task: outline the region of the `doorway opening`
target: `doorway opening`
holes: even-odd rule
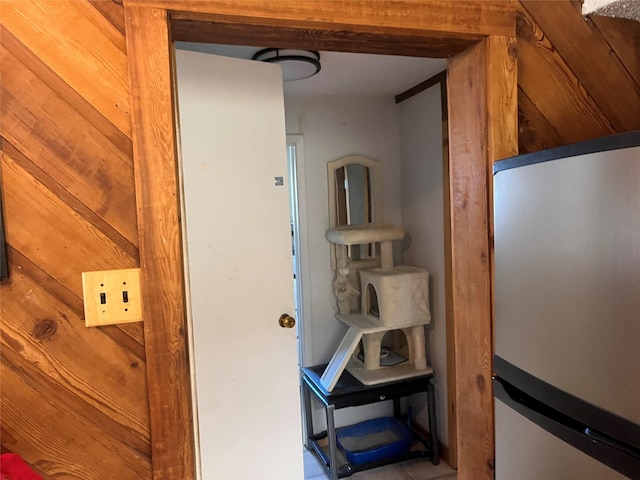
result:
[[[155,319],[145,326],[152,436],[153,469],[159,476],[170,470],[181,473],[183,478],[191,478],[194,463],[193,430],[191,423],[189,367],[185,360],[184,280],[182,273],[179,206],[177,200],[176,137],[171,90],[175,84],[171,72],[173,40],[288,45],[348,51],[427,56],[448,58],[449,119],[451,135],[451,238],[455,287],[451,303],[455,308],[455,369],[456,400],[468,403],[454,421],[461,449],[458,455],[463,472],[477,472],[477,465],[489,466],[477,474],[489,479],[493,463],[493,439],[491,371],[491,312],[490,229],[486,207],[490,195],[485,173],[490,162],[517,154],[517,92],[515,34],[515,7],[497,2],[488,9],[470,2],[464,9],[436,3],[429,9],[413,9],[405,2],[391,2],[383,12],[376,12],[358,3],[337,10],[325,2],[318,11],[315,6],[302,6],[294,12],[284,6],[246,6],[236,11],[227,3],[201,2],[186,9],[181,3],[147,8],[141,5],[127,9],[127,27],[135,34],[126,36],[131,81],[133,122],[137,134],[133,138],[138,198],[146,200],[137,206],[138,225],[146,229],[140,237],[140,257],[146,286],[143,290],[145,316]]]
[[[291,220],[294,285],[298,326],[298,356],[300,366],[311,366],[328,360],[343,334],[339,322],[331,322],[335,300],[330,290],[331,274],[324,236],[326,229],[321,219],[327,215],[326,186],[326,163],[343,155],[364,153],[373,158],[386,159],[393,157],[392,162],[384,165],[386,179],[383,192],[376,192],[384,198],[385,220],[391,223],[404,224],[403,207],[414,224],[420,215],[420,202],[433,204],[434,196],[440,198],[439,214],[444,215],[442,190],[432,192],[425,198],[403,198],[402,182],[412,183],[401,175],[400,140],[389,133],[400,128],[400,110],[409,110],[408,116],[415,116],[413,110],[425,108],[423,102],[412,106],[411,96],[399,95],[425,80],[426,73],[423,67],[418,76],[406,80],[405,85],[385,94],[367,94],[363,83],[351,88],[345,96],[327,89],[324,95],[303,95],[300,85],[292,87],[293,93],[285,91],[285,110],[287,114],[287,147],[291,205]],[[439,385],[440,433],[447,430],[446,356],[445,319],[443,314],[433,325],[439,331],[431,332],[431,343],[442,342],[439,375],[443,379]],[[402,249],[412,257],[409,261],[423,263],[419,247],[424,232],[418,233],[409,229],[410,236]],[[420,190],[428,190],[430,185],[443,184],[442,175],[428,178],[419,167],[421,185],[411,184],[411,195],[418,195]],[[238,52],[247,48],[252,51],[259,47],[219,46],[208,44],[188,48],[205,49],[208,53],[221,54],[216,47],[234,50],[229,56],[242,57]],[[442,101],[443,96],[443,83],[433,81],[415,94],[416,98],[429,89],[428,97]],[[340,54],[334,51],[329,57],[336,58],[342,69],[362,54]],[[437,141],[442,147],[442,110],[446,105],[438,104],[436,132],[440,137]],[[382,83],[391,81],[383,75],[374,75],[368,77],[367,83]],[[339,140],[341,132],[353,130],[350,143]],[[319,129],[320,121],[333,121],[333,128]],[[443,153],[439,149],[434,158],[443,169]],[[357,142],[354,138],[362,138],[366,130],[374,134],[368,140]],[[389,120],[382,126],[374,120],[385,117]],[[309,139],[309,156],[305,152],[305,137]],[[437,247],[442,251],[444,240],[436,240]],[[341,80],[343,90],[349,79],[348,75]],[[427,261],[426,267],[433,273],[437,271]],[[344,423],[352,423],[354,419],[338,418]],[[444,294],[444,284],[438,287],[438,294]],[[364,417],[374,415],[370,411],[360,413]],[[437,282],[444,282],[443,273],[437,277]],[[388,61],[400,58],[384,56]],[[345,143],[337,147],[331,143]],[[447,64],[443,59],[441,69]],[[337,115],[331,110],[340,110]]]

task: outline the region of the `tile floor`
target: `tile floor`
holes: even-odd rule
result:
[[[439,465],[433,465],[427,460],[421,459],[417,459],[356,473],[347,478],[354,480],[435,480],[437,479],[456,480],[457,476],[456,471],[452,469],[442,460]],[[327,480],[330,478],[320,461],[314,453],[304,449],[304,458],[305,480]]]

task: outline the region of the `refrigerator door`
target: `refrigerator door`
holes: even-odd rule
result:
[[[494,176],[495,240],[495,353],[510,363],[563,391],[640,425],[640,146],[550,160],[500,171]]]
[[[495,480],[619,480],[628,478],[594,459],[548,432],[515,411],[500,400],[495,400],[496,453],[495,466]]]
[[[493,384],[495,397],[514,411],[566,443],[565,448],[572,446],[605,465],[631,478],[640,479],[640,426],[626,420],[558,389],[551,385],[536,378],[514,366],[498,356],[493,356],[494,370]],[[519,429],[520,422],[507,422],[496,436],[498,442],[503,443],[505,438],[518,438],[523,448],[530,448],[530,437]]]

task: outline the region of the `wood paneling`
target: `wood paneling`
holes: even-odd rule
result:
[[[23,44],[4,27],[0,35],[1,41],[2,81],[0,85],[2,97],[0,127],[4,137],[46,174],[113,226],[132,244],[137,244],[135,210],[131,207],[134,201],[131,140],[117,129],[89,103],[45,65]]]
[[[454,318],[453,299],[453,269],[451,235],[451,197],[449,138],[448,106],[447,95],[448,88],[443,88],[441,92],[444,118],[443,125],[443,180],[444,234],[445,286],[445,309],[446,327],[447,395],[447,403],[449,443],[447,450],[443,450],[443,457],[453,468],[457,468],[458,457],[456,389],[457,384],[456,379]],[[446,80],[442,85],[446,87]]]
[[[210,14],[259,19],[281,20],[273,26],[288,26],[301,20],[330,27],[330,24],[357,25],[382,29],[388,27],[402,29],[417,29],[422,31],[424,37],[429,37],[432,32],[439,32],[451,38],[469,34],[484,36],[489,34],[506,35],[514,35],[513,14],[513,0],[502,1],[488,0],[480,2],[473,0],[457,0],[453,9],[451,2],[446,0],[399,1],[381,0],[374,2],[363,0],[337,0],[277,2],[266,0],[240,1],[236,0],[126,0],[127,5],[143,5],[148,8],[162,8],[181,13],[181,18],[194,18],[192,14]],[[241,20],[236,23],[246,23]]]
[[[519,2],[517,22],[520,112],[520,154],[617,133],[640,129],[640,67],[640,23],[621,19],[607,19],[596,17],[586,21],[580,12],[579,3],[568,0],[535,1],[526,0]]]
[[[172,73],[169,52],[169,37],[167,13],[163,10],[140,7],[127,7],[125,16],[133,103],[133,131],[141,272],[141,284],[147,358],[151,423],[154,479],[191,479],[195,476],[194,429],[191,407],[190,373],[187,347],[184,279],[183,275],[181,229],[172,92]]]
[[[136,266],[136,260],[127,254],[91,223],[81,216],[52,191],[39,182],[4,151],[2,158],[3,186],[3,204],[7,220],[6,225],[7,242],[14,248],[33,261],[77,295],[82,296],[82,285],[77,273],[77,259],[82,258],[84,271],[106,270],[115,265],[130,268]],[[28,219],[28,225],[8,220],[13,218]]]
[[[494,160],[517,153],[517,111],[515,38],[492,36],[450,61],[448,68],[449,141],[450,161],[449,170],[451,221],[452,297],[455,351],[458,458],[458,479],[492,479],[494,475],[494,445],[492,376],[492,319],[490,233],[490,168]]]
[[[594,33],[599,32],[602,37],[602,40],[608,43],[615,55],[619,58],[630,77],[636,85],[640,86],[640,43],[640,26],[639,22],[627,19],[598,16],[587,17],[587,21]]]
[[[141,4],[176,10],[172,14],[173,35],[176,40],[234,43],[239,41],[248,45],[307,48],[319,50],[343,50],[346,43],[350,52],[441,57],[454,56],[489,34],[514,35],[513,15],[514,2],[477,1],[457,1],[454,9],[449,1],[412,1],[390,2],[342,1],[290,2],[286,5],[262,1],[245,2],[231,1],[149,1],[129,0],[127,4]]]
[[[7,290],[8,299],[2,302],[2,343],[3,355],[12,350],[22,368],[37,368],[38,375],[44,378],[60,392],[64,392],[86,403],[92,417],[99,415],[112,424],[114,429],[127,432],[133,446],[142,451],[148,450],[148,443],[145,447],[148,422],[145,403],[146,383],[139,381],[141,372],[144,379],[145,368],[136,357],[109,338],[99,329],[88,329],[74,311],[49,294],[32,279],[19,271],[12,276],[12,281]],[[74,367],[77,357],[90,359],[81,370]],[[97,351],[92,347],[97,343],[102,347]],[[113,397],[112,392],[119,392]]]
[[[104,115],[125,134],[131,135],[131,123],[129,117],[129,94],[126,64],[126,55],[122,48],[122,40],[116,45],[113,40],[116,35],[117,29],[105,19],[99,27],[94,23],[95,17],[91,9],[95,9],[87,1],[78,2],[71,0],[32,0],[28,1],[4,1],[2,7],[2,25],[25,44],[28,48],[75,90]]]
[[[144,337],[141,323],[88,329],[84,326],[81,272],[139,266],[130,118],[128,113],[129,93],[125,38],[117,22],[124,8],[111,2],[39,1],[2,1],[0,21],[0,107],[1,191],[11,277],[0,286],[0,359],[2,423],[2,448],[22,455],[44,478],[151,479],[151,452]]]
[[[577,2],[566,0],[517,2],[518,22],[513,22],[513,1],[320,1],[316,2],[131,0],[133,16],[125,16],[123,6],[109,0],[0,0],[0,82],[2,190],[11,274],[11,279],[0,287],[2,348],[1,357],[2,448],[22,454],[46,478],[151,478],[151,450],[156,478],[191,479],[194,466],[184,316],[184,301],[168,55],[168,38],[165,8],[171,8],[176,38],[233,40],[244,25],[253,25],[245,39],[277,41],[336,50],[442,56],[457,53],[488,34],[506,37],[481,43],[451,63],[457,97],[449,112],[457,112],[451,126],[452,166],[453,307],[456,318],[456,363],[460,478],[489,478],[492,468],[490,385],[491,330],[488,161],[513,154],[513,99],[518,96],[519,146],[522,153],[640,128],[640,23],[625,20],[581,17]],[[142,266],[146,327],[136,324],[86,329],[82,324],[81,271]],[[518,90],[513,89],[509,39],[516,32],[518,41]],[[136,166],[137,184],[144,186],[135,192],[132,134],[137,137]],[[131,98],[142,104],[132,130]],[[213,13],[217,23],[205,23],[201,13]],[[131,91],[128,68],[138,88]],[[139,36],[125,38],[132,25]],[[156,433],[152,448],[150,428]]]
[[[518,93],[519,127],[519,142],[521,150],[526,150],[519,153],[523,153],[542,150],[563,144],[562,140],[557,132],[540,111],[527,96],[520,87]]]
[[[552,9],[546,6],[544,2],[524,0],[520,3],[533,18],[553,46],[554,50],[564,61],[579,80],[581,85],[590,95],[616,131],[621,131],[633,125],[640,129],[640,90],[618,57],[610,54],[611,48],[608,43],[602,41],[589,27],[588,23],[583,20],[578,6],[569,1],[555,1]],[[559,19],[565,19],[564,23],[572,18],[571,28],[558,28],[560,24]],[[584,60],[588,55],[588,61]]]
[[[8,251],[9,262],[16,269],[30,277],[53,297],[61,301],[76,314],[79,318],[83,319],[83,312],[84,308],[82,298],[73,293],[61,283],[24,256],[9,246]],[[128,324],[120,325],[106,326],[100,329],[102,331],[144,363],[145,354],[143,333],[141,324]]]
[[[487,2],[483,4],[458,2],[455,9],[451,9],[452,4],[440,3],[436,9],[440,15],[439,19],[434,18],[433,13],[427,9],[416,10],[414,15],[408,15],[414,6],[425,7],[424,3],[398,2],[387,5],[388,9],[381,20],[377,18],[380,12],[371,10],[371,5],[360,2],[315,2],[310,10],[311,3],[288,4],[289,8],[283,9],[281,3],[274,12],[271,5],[265,5],[259,2],[245,3],[223,2],[190,2],[172,6],[178,9],[188,9],[197,13],[226,14],[230,13],[239,14],[242,9],[249,11],[266,7],[271,12],[263,12],[263,17],[272,20],[274,28],[289,26],[297,21],[291,19],[291,10],[300,10],[297,15],[302,16],[302,10],[306,12],[305,19],[317,22],[318,29],[331,29],[334,24],[353,24],[367,27],[369,35],[386,27],[410,29],[412,21],[421,26],[425,39],[429,38],[429,28],[437,30],[436,20],[441,21],[443,17],[448,25],[438,24],[446,30],[460,34],[465,28],[472,30],[479,25],[477,16],[474,20],[466,17],[467,9],[500,7],[493,12],[509,13],[510,18],[508,31],[512,32],[514,21],[513,3],[494,4]],[[166,102],[159,99],[156,83],[163,85],[170,83],[162,75],[168,75],[165,65],[169,61],[160,57],[161,49],[153,50],[154,45],[162,45],[166,40],[157,32],[159,21],[150,23],[150,19],[160,17],[160,13],[153,13],[148,7],[156,4],[128,2],[129,6],[126,13],[132,87],[136,117],[134,121],[134,146],[135,156],[142,165],[136,168],[136,172],[154,169],[168,186],[167,192],[171,193],[175,181],[170,171],[163,169],[166,164],[175,164],[175,159],[171,161],[175,153],[165,146],[149,140],[160,131],[170,131],[172,123],[168,117]],[[156,211],[154,221],[172,227],[172,206],[161,212],[155,209],[153,202],[159,202],[152,188],[141,181],[144,177],[138,176],[138,192],[139,206],[149,198],[149,212]],[[180,278],[169,273],[166,277],[165,289],[172,285],[181,286]],[[323,10],[331,14],[330,19],[309,17]],[[145,230],[145,226],[140,226],[141,248],[145,248],[142,240]],[[477,417],[483,417],[485,423],[490,423],[490,417],[484,412]],[[160,330],[172,327],[172,323],[158,324]],[[342,41],[348,51],[351,45],[348,37]],[[239,15],[235,22],[242,26],[244,15]],[[147,352],[151,351],[149,341],[154,335],[147,335]],[[165,359],[159,358],[165,368],[172,366]],[[478,449],[469,443],[464,446],[470,451]],[[164,439],[164,432],[158,424],[158,434]],[[164,397],[165,404],[179,402]],[[404,17],[402,24],[394,24],[400,16]],[[155,470],[157,475],[163,475],[164,469]],[[254,25],[250,22],[243,28],[248,29]],[[237,43],[243,43],[244,36],[240,36]],[[136,42],[140,42],[145,48],[136,47]],[[141,125],[142,131],[138,133],[136,125]],[[145,266],[145,257],[143,253],[141,263]],[[139,5],[139,11],[134,10],[133,5]],[[459,374],[464,375],[470,372],[463,370]],[[131,19],[141,22],[137,26]],[[150,378],[151,392],[154,384]],[[173,322],[180,317],[173,315]],[[354,15],[354,11],[360,11],[359,15]],[[148,357],[150,369],[152,359]],[[153,393],[151,399],[153,412]],[[510,80],[515,81],[515,77],[511,76]],[[233,3],[233,10],[228,9]],[[147,208],[142,208],[143,215]],[[155,244],[153,248],[161,249]],[[156,110],[151,108],[152,102]],[[155,437],[155,429],[151,430]],[[172,8],[168,3],[165,7]],[[467,454],[466,449],[461,455]],[[173,237],[169,237],[169,244]],[[143,156],[141,161],[139,155]]]
[[[490,162],[488,166],[489,179],[492,175],[492,161],[518,154],[518,123],[517,68],[517,44],[516,37],[492,36],[487,38],[486,42],[487,98],[487,114],[489,119],[500,118],[500,122],[487,121],[487,127],[491,130],[487,133],[488,145],[488,158]],[[492,198],[491,190],[488,198]]]
[[[128,5],[156,6],[176,10],[172,15],[172,35],[175,40],[217,43],[239,43],[247,45],[306,48],[320,50],[344,50],[346,44],[349,52],[439,57],[451,57],[465,50],[488,34],[514,35],[513,14],[514,2],[476,1],[457,1],[454,9],[450,2],[436,1],[372,2],[354,1],[291,2],[286,6],[260,1],[249,2],[175,1],[145,1],[129,0]]]
[[[442,32],[450,31],[449,39],[475,31],[494,15],[500,20],[509,17],[505,31],[512,33],[515,22],[515,4],[511,2],[457,2],[455,8],[448,2],[419,3],[415,2],[394,2],[386,4],[387,10],[380,17],[379,4],[373,5],[367,2],[308,2],[274,4],[262,2],[221,2],[181,2],[177,4],[146,2],[128,2],[125,15],[134,115],[134,152],[139,215],[138,219],[142,269],[149,270],[149,283],[156,281],[157,285],[142,294],[149,309],[145,325],[152,419],[152,436],[158,443],[157,448],[154,441],[154,474],[161,479],[176,474],[188,479],[190,463],[188,437],[190,425],[186,423],[185,394],[189,388],[186,366],[183,362],[184,335],[174,336],[176,331],[183,331],[184,312],[181,304],[163,301],[174,292],[179,292],[184,286],[181,272],[171,269],[171,260],[180,257],[179,244],[172,250],[179,237],[179,221],[177,209],[176,156],[173,132],[172,104],[167,96],[171,85],[170,78],[166,11],[156,7],[174,8],[198,13],[193,17],[181,14],[181,18],[195,18],[203,22],[202,13],[214,14],[214,22],[225,14],[228,22],[235,24],[244,32],[235,39],[241,44],[251,37],[255,18],[260,16],[274,28],[273,36],[277,36],[281,28],[298,34],[300,29],[285,29],[303,19],[314,24],[318,31],[330,31],[336,25],[349,25],[348,33],[358,26],[357,33],[370,36],[386,28],[387,42],[395,35],[396,44],[401,45],[401,30],[413,33],[412,27],[419,26],[424,40],[431,38],[431,30],[438,31],[438,38],[443,38]],[[362,48],[362,43],[358,37],[346,35],[341,43],[348,52],[354,39],[355,48]],[[477,448],[469,442],[459,454],[463,456]],[[478,415],[486,423],[492,423],[486,411]],[[183,426],[186,431],[175,434],[175,425]],[[162,395],[155,395],[155,388],[162,389]],[[470,372],[463,369],[459,372],[462,377]],[[160,374],[175,373],[168,379]],[[176,442],[176,438],[185,438],[183,442]],[[326,16],[318,16],[318,12],[325,12]],[[436,14],[429,8],[433,4]],[[237,17],[228,18],[231,12]],[[163,354],[156,356],[156,349]],[[495,30],[503,32],[499,25]]]
[[[118,29],[118,31],[124,35],[125,31],[124,11],[122,7],[122,2],[118,2],[113,0],[89,0],[90,3],[107,19]]]
[[[297,21],[292,25],[282,26],[280,22],[266,21],[262,19],[251,19],[250,29],[246,29],[246,24],[238,25],[239,17],[234,17],[225,19],[217,16],[215,22],[193,19],[194,15],[175,14],[172,18],[172,35],[174,40],[209,43],[254,45],[259,46],[268,45],[275,48],[289,48],[293,45],[297,48],[332,51],[342,51],[346,41],[350,44],[349,50],[355,53],[359,52],[381,54],[401,54],[406,56],[449,57],[461,52],[482,38],[476,34],[461,34],[455,37],[450,34],[436,32],[426,39],[419,29],[404,29],[388,27],[379,27],[374,33],[360,26],[333,24],[327,29],[319,28],[315,22]]]
[[[148,478],[150,458],[146,455],[124,442],[130,441],[131,434],[121,428],[113,428],[113,422],[103,420],[99,414],[87,412],[87,406],[78,402],[78,398],[61,391],[29,365],[16,358],[13,351],[3,352],[0,367],[0,374],[6,383],[12,385],[20,383],[22,387],[11,395],[3,395],[0,400],[3,416],[12,420],[9,424],[3,424],[3,435],[15,441],[8,444],[39,471],[45,479],[61,478],[83,480],[88,478],[99,480]],[[64,426],[65,435],[49,428],[53,417]],[[69,448],[67,438],[77,438],[82,448]],[[25,405],[38,405],[38,409],[26,410]],[[127,458],[126,462],[117,460],[120,455]],[[12,425],[20,425],[20,430],[13,430]]]
[[[518,9],[518,20],[519,86],[541,111],[549,123],[560,135],[564,143],[573,143],[586,138],[594,138],[614,133],[614,128],[575,74],[564,61],[555,47],[525,9]],[[566,128],[569,124],[573,128]]]

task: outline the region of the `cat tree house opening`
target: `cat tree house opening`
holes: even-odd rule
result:
[[[418,268],[404,265],[400,265],[390,269],[380,268],[360,269],[361,291],[365,293],[362,297],[361,312],[374,323],[390,327],[399,327],[411,325],[423,325],[429,323],[430,317],[428,302],[428,271]],[[371,308],[375,301],[377,311],[372,312]]]

